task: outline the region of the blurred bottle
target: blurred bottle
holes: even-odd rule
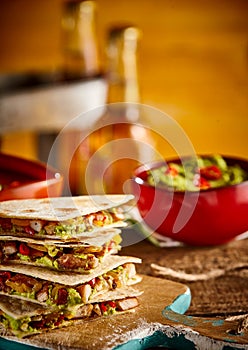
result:
[[[96,3],[93,1],[70,1],[72,2],[65,2],[62,20],[62,32],[63,30],[62,40],[64,63],[64,74],[66,79],[73,79],[92,77],[99,75],[100,71],[100,65],[98,45],[96,30]]]
[[[127,182],[131,177],[134,169],[139,165],[145,162],[153,159],[154,136],[150,130],[142,126],[142,118],[139,107],[140,97],[140,93],[138,77],[137,57],[138,45],[141,34],[140,30],[133,26],[118,26],[111,29],[108,34],[107,45],[107,69],[106,76],[108,87],[108,94],[106,110],[102,116],[94,126],[94,130],[80,145],[75,153],[71,163],[70,182],[71,189],[74,194],[82,194],[125,193],[129,191]]]
[[[96,3],[93,1],[67,1],[63,3],[61,26],[61,62],[52,68],[46,69],[46,68],[38,70],[26,71],[20,73],[4,74],[0,75],[0,94],[5,94],[11,92],[17,92],[23,90],[28,90],[43,87],[55,87],[59,84],[64,84],[71,80],[79,80],[98,77],[101,73],[99,53],[98,43],[96,31]]]

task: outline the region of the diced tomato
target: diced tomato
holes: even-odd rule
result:
[[[60,315],[57,320],[54,324],[55,326],[59,326],[64,319],[66,317],[64,315]]]
[[[103,217],[103,222],[107,222],[106,221],[108,218],[105,214]]]
[[[116,308],[116,303],[113,301],[108,301],[108,305],[113,308]]]
[[[108,251],[111,251],[113,247],[114,243],[114,242],[111,241],[109,244],[108,249]]]
[[[168,167],[166,171],[166,174],[173,176],[177,176],[178,174],[178,170],[176,168],[169,166]]]
[[[107,305],[106,307],[105,303],[101,302],[103,303],[100,303],[100,307],[102,312],[106,312],[107,310]]]
[[[194,179],[194,184],[195,186],[200,188],[201,189],[206,189],[210,188],[210,184],[205,178],[200,176],[200,175],[197,174]]]
[[[11,278],[11,273],[8,271],[0,271],[0,278],[5,281]]]
[[[30,235],[34,235],[35,233],[35,232],[30,226],[26,226],[24,229],[25,232]]]
[[[200,179],[200,184],[199,185],[201,189],[206,189],[210,188],[210,185],[208,181],[202,177]]]
[[[89,281],[90,286],[93,288],[94,288],[96,282],[96,278],[93,278],[93,279]]]
[[[19,247],[19,252],[20,254],[29,256],[30,254],[30,250],[28,246],[24,243],[21,243]]]
[[[221,170],[215,165],[209,165],[211,166],[207,166],[200,169],[200,175],[206,179],[209,180],[216,180],[220,178],[221,178],[222,174]]]

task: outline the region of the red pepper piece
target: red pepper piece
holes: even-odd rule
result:
[[[102,302],[100,305],[101,310],[102,312],[106,312],[107,310],[107,306],[105,305],[106,304]]]
[[[5,281],[11,278],[11,273],[8,271],[0,271],[0,278]]]
[[[96,282],[96,278],[93,278],[93,279],[89,281],[90,286],[93,288],[94,288]]]
[[[195,186],[200,188],[201,189],[206,189],[210,188],[210,183],[203,177],[201,177],[198,173],[194,178],[194,184]]]
[[[169,166],[168,167],[165,173],[172,176],[177,176],[178,174],[178,170],[176,168]]]
[[[113,308],[116,308],[116,303],[113,301],[108,301],[108,305]]]
[[[30,250],[28,246],[24,243],[21,243],[19,247],[19,252],[20,254],[29,256],[30,254]]]
[[[115,245],[115,242],[113,241],[111,241],[108,246],[108,251],[111,251]]]
[[[35,233],[35,231],[29,226],[25,226],[24,229],[25,232],[30,235],[34,235]]]
[[[222,174],[221,170],[215,165],[209,165],[211,166],[207,166],[200,169],[200,175],[206,179],[209,180],[216,180],[220,178],[221,178]]]
[[[64,315],[60,315],[57,320],[54,324],[55,326],[59,326],[61,324],[65,317]]]

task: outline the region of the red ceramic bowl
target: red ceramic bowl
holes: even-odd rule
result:
[[[202,246],[223,244],[233,239],[248,230],[248,180],[239,184],[194,192],[179,192],[151,186],[146,181],[146,171],[153,168],[156,168],[165,163],[160,162],[141,166],[136,169],[132,182],[132,187],[140,214],[146,224],[156,232],[177,241],[183,242],[190,245],[195,245]],[[248,161],[240,159],[228,157],[223,157],[226,161],[228,165],[239,164],[242,168],[248,172]]]
[[[63,188],[63,177],[54,169],[41,162],[29,160],[11,155],[0,153],[0,183],[1,187],[0,194],[0,201],[6,200],[17,199],[39,198],[50,197],[57,197],[61,195]]]

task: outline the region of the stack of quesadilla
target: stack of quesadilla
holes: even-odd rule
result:
[[[87,196],[5,201],[0,203],[0,323],[5,330],[20,337],[67,325],[77,319],[90,319],[94,317],[104,316],[135,309],[138,305],[138,296],[142,293],[133,286],[142,280],[136,273],[135,264],[142,262],[139,258],[119,255],[121,239],[121,227],[125,226],[125,218],[122,207],[133,196],[121,195],[109,195],[105,196]]]

